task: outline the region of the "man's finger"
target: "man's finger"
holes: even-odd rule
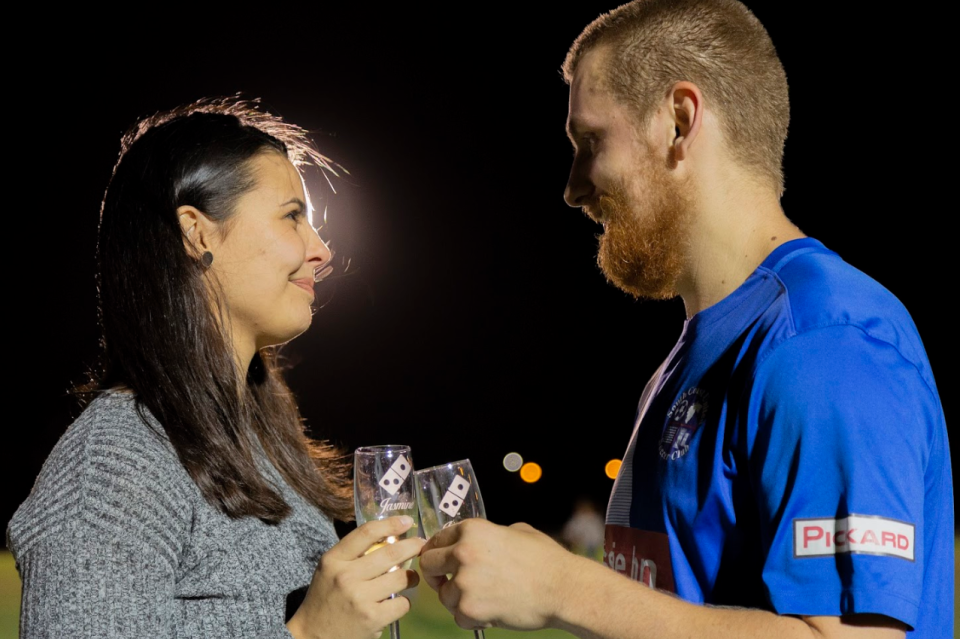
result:
[[[493,625],[488,622],[483,622],[465,614],[459,609],[462,596],[462,592],[455,580],[450,580],[443,585],[438,592],[439,598],[442,604],[453,614],[455,622],[460,628],[471,630],[489,628]]]
[[[448,580],[438,588],[438,597],[440,601],[449,611],[455,615],[459,614],[457,610],[462,594],[455,580]]]
[[[429,576],[425,574],[423,576],[424,581],[435,591],[439,592],[439,590],[442,586],[448,580],[446,575],[436,576]]]
[[[510,528],[526,532],[539,532],[534,528],[527,523],[519,522],[513,524],[509,526]]]
[[[462,531],[461,522],[447,527],[438,532],[429,539],[422,552],[438,548],[443,548],[451,545],[457,542],[460,538]]]
[[[454,547],[444,547],[421,553],[419,562],[421,572],[429,585],[435,590],[441,587],[448,574],[455,575],[459,569],[459,563],[454,554]]]
[[[454,612],[454,622],[461,628],[467,630],[487,629],[492,627],[492,623],[482,623],[458,612]]]

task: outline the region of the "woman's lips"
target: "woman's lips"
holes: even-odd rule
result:
[[[294,284],[308,292],[311,296],[315,295],[313,287],[315,282],[311,279],[298,279],[296,280],[291,280]]]

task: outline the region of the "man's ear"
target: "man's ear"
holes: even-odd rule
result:
[[[214,223],[196,207],[188,205],[184,205],[177,208],[177,214],[183,235],[185,245],[188,251],[195,252],[197,256],[210,249],[210,241]]]
[[[673,116],[674,134],[672,145],[674,160],[678,162],[687,158],[699,132],[703,118],[704,103],[702,94],[696,85],[687,81],[676,82],[669,93],[670,112]]]

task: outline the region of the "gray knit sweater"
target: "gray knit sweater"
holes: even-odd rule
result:
[[[234,521],[207,503],[179,461],[168,439],[153,417],[148,415],[152,428],[140,419],[131,395],[110,392],[95,399],[64,434],[47,459],[31,493],[10,522],[6,534],[22,580],[21,637],[134,638],[291,638],[284,622],[288,594],[309,584],[320,555],[338,540],[330,520],[291,489],[268,461],[263,468],[294,510],[280,525],[269,525],[249,516]]]

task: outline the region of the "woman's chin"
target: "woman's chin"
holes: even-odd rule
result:
[[[257,349],[280,346],[289,342],[301,335],[310,328],[312,316],[296,327],[291,327],[287,330],[283,331],[277,331],[274,335],[262,336],[258,341]]]

